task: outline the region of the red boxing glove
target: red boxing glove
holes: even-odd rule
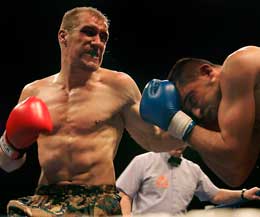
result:
[[[21,157],[24,152],[24,149],[28,148],[33,143],[37,140],[38,136],[41,132],[49,132],[53,129],[51,118],[47,107],[44,102],[40,99],[34,96],[32,96],[21,102],[14,107],[9,116],[6,125],[6,130],[0,141],[0,147],[2,148],[3,152],[7,154],[11,159],[17,159]]]

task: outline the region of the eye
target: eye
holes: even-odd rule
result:
[[[81,33],[82,32],[87,35],[87,36],[92,37],[96,35],[97,35],[97,30],[94,30],[96,29],[89,27],[87,27],[83,29],[82,29]]]
[[[197,102],[195,96],[194,95],[190,95],[190,96],[188,100],[189,103],[191,107],[196,107],[197,106]]]
[[[189,107],[193,107],[191,106],[195,103],[194,102],[193,92],[192,91],[188,93],[184,98],[184,99],[183,103],[184,107],[188,108]]]
[[[108,34],[105,32],[101,32],[100,35],[100,40],[104,43],[106,43],[108,40]]]

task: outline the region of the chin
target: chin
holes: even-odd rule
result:
[[[99,68],[101,64],[100,65],[100,60],[84,59],[80,64],[83,69],[84,67],[84,70],[91,71],[96,71],[98,68],[99,70]]]
[[[95,71],[99,69],[100,65],[96,64],[87,64],[86,66],[85,64],[85,69],[89,71],[90,70],[91,71]]]

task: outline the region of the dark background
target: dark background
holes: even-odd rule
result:
[[[158,1],[138,0],[106,0],[86,1],[80,0],[74,1],[48,0],[50,1],[16,2],[1,3],[0,24],[1,31],[0,36],[1,47],[0,70],[1,76],[0,95],[0,122],[1,134],[4,130],[6,121],[11,110],[17,102],[21,90],[25,84],[40,78],[50,75],[59,71],[60,63],[60,53],[57,38],[57,34],[62,17],[65,11],[73,7],[86,5],[96,7],[108,16],[111,21],[110,30],[110,37],[104,59],[103,66],[112,69],[123,71],[132,76],[141,90],[148,81],[153,78],[165,79],[168,72],[176,60],[182,57],[191,56],[207,59],[221,64],[227,55],[239,48],[248,45],[259,45],[260,39],[260,24],[259,1],[247,1],[241,2],[237,1],[211,0],[184,0],[180,1],[162,0]],[[37,157],[37,145],[35,144],[29,151],[27,162],[22,168],[10,174],[0,170],[0,214],[5,212],[5,205],[9,199],[33,193],[39,174],[39,167]],[[118,176],[134,156],[144,152],[125,132],[115,160],[116,175]],[[186,157],[198,163],[202,168],[219,187],[228,187],[223,183],[205,166],[196,152],[189,149],[185,153]],[[190,209],[203,207],[195,198],[190,205]],[[257,185],[257,181],[253,176],[250,181],[239,187]]]

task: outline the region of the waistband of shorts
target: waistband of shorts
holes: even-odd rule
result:
[[[118,192],[115,185],[93,185],[95,186],[79,185],[72,184],[66,185],[62,185],[53,184],[49,185],[42,185],[37,187],[35,193],[39,195],[49,195],[53,194],[60,195],[68,194],[72,195],[85,194],[93,194],[112,193],[116,193]]]

